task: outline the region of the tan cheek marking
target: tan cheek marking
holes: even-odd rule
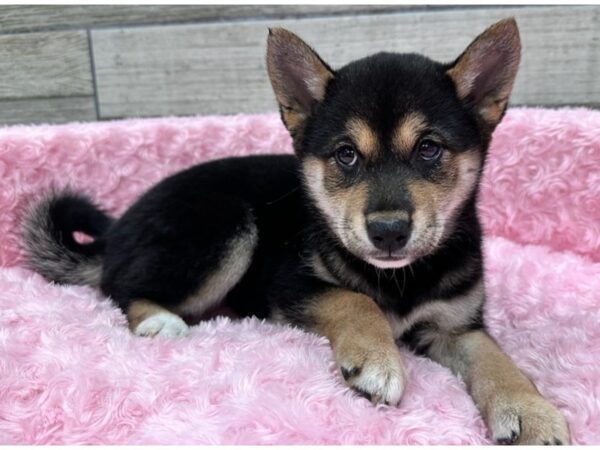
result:
[[[455,155],[445,152],[442,161],[441,168],[432,180],[418,179],[406,183],[416,210],[425,209],[430,211],[430,215],[435,213],[438,209],[443,207],[443,203],[447,201],[451,201],[456,186],[461,180],[461,169],[467,160],[463,160],[461,155]]]
[[[303,169],[302,171],[306,186],[310,195],[320,209],[332,220],[335,213],[334,205],[331,204],[326,192],[324,184],[325,182],[325,165],[322,161],[315,157],[306,157],[302,163]]]
[[[444,198],[445,210],[444,217],[445,221],[454,211],[462,205],[466,199],[477,186],[478,173],[481,168],[481,155],[477,149],[472,149],[453,156],[450,166],[452,172],[452,176],[448,177],[447,188],[444,193]]]
[[[368,187],[367,183],[363,182],[346,187],[339,186],[344,180],[343,176],[335,165],[331,164],[325,164],[323,183],[325,188],[324,193],[327,197],[327,201],[336,206],[340,214],[346,216],[345,218],[363,213],[368,196]]]
[[[413,222],[416,230],[423,230],[427,227],[436,223],[440,225],[439,232],[447,233],[451,228],[444,225],[454,217],[454,212],[459,209],[466,199],[477,186],[477,176],[481,166],[481,157],[477,148],[456,154],[446,153],[442,162],[442,168],[432,181],[421,179],[410,181],[407,185],[414,207]]]
[[[128,308],[126,313],[130,330],[134,331],[141,322],[153,316],[161,313],[170,312],[165,308],[152,301],[145,299],[133,300]]]
[[[343,181],[343,177],[335,163],[330,158],[326,162],[322,162],[324,178],[324,186],[328,194],[340,193],[342,196],[345,190],[340,187],[341,182]]]
[[[328,219],[330,225],[346,244],[361,245],[356,240],[355,235],[361,236],[363,240],[368,241],[365,230],[364,221],[364,211],[368,197],[368,183],[361,183],[345,188],[339,186],[342,181],[342,176],[336,166],[314,157],[307,157],[303,163],[303,172],[310,195],[320,209]],[[348,233],[347,224],[351,227],[354,233]]]
[[[303,169],[303,173],[307,182],[311,184],[316,182],[318,175],[323,172],[323,164],[317,157],[307,156],[302,162]]]
[[[441,193],[439,187],[433,183],[422,180],[412,180],[406,184],[408,191],[409,191],[414,211],[412,219],[416,230],[422,230],[426,228],[431,221],[435,218],[437,209],[440,202]]]
[[[345,211],[348,218],[352,218],[358,215],[362,216],[365,208],[368,195],[368,185],[364,182],[358,184],[348,188],[340,189],[332,194],[332,197],[335,201],[340,203]]]
[[[309,156],[302,163],[302,171],[308,193],[319,209],[324,215],[327,220],[330,227],[338,232],[342,228],[343,211],[344,205],[335,199],[331,192],[335,190],[339,180],[330,164],[327,162],[315,157]]]
[[[348,133],[358,147],[358,149],[363,156],[368,159],[373,159],[377,156],[378,148],[378,141],[375,133],[369,125],[364,120],[356,118],[351,118],[346,125]]]
[[[463,152],[455,156],[456,164],[458,170],[461,175],[470,174],[476,174],[481,167],[481,155],[478,149],[472,149]]]
[[[413,112],[404,117],[399,123],[393,135],[393,142],[394,150],[404,156],[410,155],[420,135],[426,127],[427,123],[425,118],[421,113]]]
[[[354,246],[359,247],[369,243],[370,241],[366,231],[366,218],[364,212],[365,212],[368,199],[368,183],[361,183],[353,188],[349,200],[347,204],[346,215],[353,231],[353,235],[359,238],[362,242],[354,242]]]
[[[331,173],[325,177],[331,177],[332,182],[327,191],[330,197],[330,201],[338,207],[339,222],[346,225],[337,231],[343,236],[343,241],[347,244],[353,247],[359,247],[365,245],[359,241],[362,240],[368,243],[369,239],[366,233],[365,218],[364,213],[368,197],[368,184],[364,182],[345,188],[340,188],[335,185],[340,182],[338,169],[330,168]],[[359,240],[357,243],[357,236]]]
[[[466,151],[455,156],[456,176],[455,189],[464,195],[468,194],[476,185],[478,178],[478,174],[482,165],[482,157],[480,153],[477,149]]]

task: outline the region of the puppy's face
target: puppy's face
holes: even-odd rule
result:
[[[466,202],[473,198],[479,179],[490,135],[504,113],[519,61],[519,39],[516,24],[511,20],[499,22],[479,36],[453,64],[440,64],[416,54],[380,53],[354,62],[334,72],[311,49],[292,33],[279,29],[270,31],[267,58],[269,73],[280,107],[282,118],[293,137],[295,149],[300,159],[306,187],[312,199],[341,243],[356,256],[380,268],[401,267],[434,251],[454,229],[455,220]]]

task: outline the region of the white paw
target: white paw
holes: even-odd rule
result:
[[[144,320],[138,325],[134,331],[134,335],[150,337],[156,336],[177,337],[188,335],[189,328],[185,322],[177,315],[167,312],[161,312],[150,317]]]
[[[406,372],[398,350],[394,347],[390,349],[370,351],[363,354],[362,361],[357,361],[356,355],[348,360],[340,364],[342,374],[348,385],[371,400],[373,404],[382,403],[395,406],[399,404],[406,385]]]

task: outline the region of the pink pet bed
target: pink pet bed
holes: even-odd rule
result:
[[[149,444],[153,443],[244,444],[340,443],[347,444],[489,444],[484,425],[462,382],[436,363],[402,350],[409,370],[409,383],[400,407],[374,406],[345,387],[335,370],[327,340],[294,328],[274,325],[252,318],[236,320],[221,317],[193,326],[190,336],[180,340],[138,338],[129,333],[122,313],[92,288],[53,285],[24,268],[18,229],[25,206],[45,189],[68,185],[91,195],[113,214],[118,215],[144,190],[168,174],[205,160],[234,155],[291,152],[290,139],[276,115],[136,120],[100,123],[3,128],[0,138],[0,443],[37,444]],[[574,443],[600,443],[600,113],[582,109],[512,109],[494,135],[479,205],[486,233],[487,321],[491,333],[538,387],[540,391],[563,411],[570,425]]]

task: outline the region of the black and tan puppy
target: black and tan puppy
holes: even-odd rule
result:
[[[407,378],[395,340],[399,339],[463,377],[495,440],[504,443],[569,443],[569,432],[564,418],[536,389],[486,333],[482,314],[485,297],[480,227],[476,211],[476,196],[491,134],[503,116],[520,60],[520,40],[515,20],[504,20],[483,32],[454,63],[440,64],[418,54],[378,53],[334,70],[298,37],[282,28],[269,31],[267,67],[284,122],[293,137],[295,154],[225,159],[196,166],[168,178],[149,190],[119,220],[111,220],[84,197],[70,193],[52,194],[34,208],[24,230],[31,267],[55,282],[96,285],[122,308],[135,335],[183,336],[189,328],[180,316],[202,313],[221,302],[239,313],[293,323],[328,337],[345,382],[376,402],[399,403]],[[73,231],[82,231],[96,237],[94,242],[83,246],[74,240]]]

